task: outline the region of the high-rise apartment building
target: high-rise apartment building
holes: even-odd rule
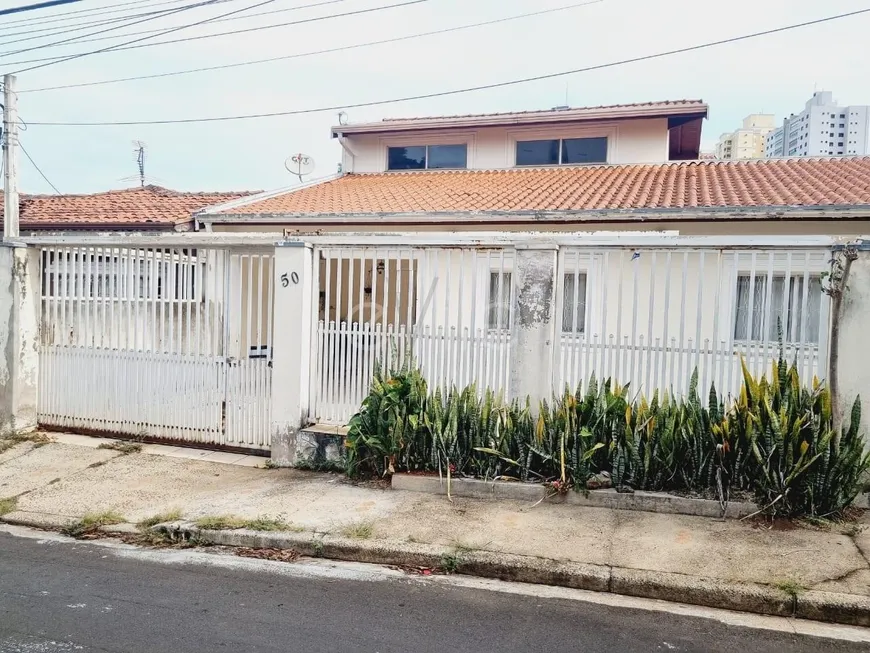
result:
[[[771,114],[751,114],[744,119],[742,127],[733,132],[722,134],[716,146],[716,159],[748,159],[761,158],[765,156],[765,136],[775,129],[775,116]]]
[[[870,154],[870,106],[862,105],[840,107],[833,99],[830,91],[820,91],[814,93],[812,98],[806,102],[804,110],[798,114],[793,114],[784,120],[783,126],[769,133],[765,143],[765,157],[861,155]]]

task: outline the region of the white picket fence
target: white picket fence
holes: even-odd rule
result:
[[[780,354],[780,328],[784,355],[789,363],[795,362],[803,378],[824,377],[827,366],[827,346],[830,300],[822,291],[821,275],[828,267],[830,250],[787,247],[768,249],[565,247],[560,253],[557,281],[557,326],[562,332],[555,368],[557,384],[573,387],[588,380],[593,371],[599,379],[610,377],[621,383],[630,383],[633,390],[650,396],[655,390],[686,394],[693,371],[697,370],[699,392],[706,395],[712,383],[720,393],[737,393],[743,380],[741,358],[754,375],[767,374]]]
[[[508,384],[510,313],[508,307],[513,291],[509,249],[501,248],[386,248],[333,247],[316,249],[319,295],[316,358],[312,413],[317,422],[344,423],[356,412],[369,389],[374,369],[396,369],[413,357],[431,387],[462,387],[471,383],[504,391]]]
[[[42,251],[42,289],[38,420],[42,426],[98,433],[140,436],[202,445],[264,450],[270,447],[271,427],[272,251],[202,248],[45,247]]]
[[[628,245],[617,237],[596,245],[564,244],[558,247],[553,305],[554,335],[551,390],[586,384],[591,376],[630,385],[632,392],[650,395],[659,390],[684,396],[697,369],[699,393],[705,397],[712,384],[722,394],[737,393],[742,382],[741,359],[754,374],[767,374],[779,355],[779,327],[787,360],[796,363],[804,379],[826,376],[830,301],[822,291],[821,275],[828,267],[830,248],[819,246],[670,246]],[[360,408],[376,366],[393,369],[412,357],[432,387],[476,385],[509,394],[511,343],[516,297],[513,247],[473,245],[439,247],[423,244],[412,246],[378,246],[324,245],[316,249],[318,296],[317,348],[313,384],[312,417],[319,422],[344,423]]]

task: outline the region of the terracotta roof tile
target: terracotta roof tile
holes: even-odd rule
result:
[[[870,205],[870,156],[838,159],[801,159],[734,162],[700,161],[663,164],[535,168],[499,170],[437,171],[367,174],[350,174],[322,183],[225,210],[223,214],[348,214],[543,211],[621,210],[650,208],[669,209],[720,207]]]
[[[62,228],[76,226],[89,227],[105,225],[154,227],[158,225],[171,226],[189,220],[194,212],[211,205],[229,201],[253,194],[249,191],[237,192],[180,192],[152,185],[139,187],[85,195],[20,195],[20,224],[24,227],[57,226]],[[2,192],[0,192],[0,220],[2,216]]]

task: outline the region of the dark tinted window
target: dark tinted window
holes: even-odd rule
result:
[[[388,147],[388,170],[421,169],[425,168],[426,146],[412,146],[410,147]]]
[[[428,168],[467,168],[467,147],[464,143],[460,145],[432,145],[428,146]]]
[[[562,164],[606,163],[607,157],[607,137],[598,137],[596,138],[564,139],[562,142]]]
[[[520,166],[537,165],[554,165],[559,163],[559,140],[552,140],[522,141],[517,141],[516,161],[516,165]]]

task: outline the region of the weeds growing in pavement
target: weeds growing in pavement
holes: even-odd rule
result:
[[[124,517],[115,511],[109,510],[97,513],[93,512],[86,513],[81,519],[63,528],[61,532],[72,537],[84,537],[96,533],[102,526],[118,524],[122,523],[126,521]]]
[[[96,448],[101,449],[119,451],[123,454],[127,454],[138,453],[142,451],[142,444],[137,442],[121,441],[112,441],[110,442],[102,443]]]
[[[362,521],[349,524],[345,526],[341,529],[341,534],[345,537],[355,539],[370,539],[374,534],[374,523],[370,521]]]
[[[176,508],[163,513],[159,513],[138,522],[137,526],[141,528],[149,528],[161,523],[164,523],[178,521],[182,518],[182,514],[181,510]]]
[[[17,497],[9,497],[5,498],[0,498],[0,516],[10,513],[15,511],[17,507],[18,499]]]
[[[776,582],[775,587],[791,598],[794,599],[798,598],[807,589],[802,584],[792,579]]]
[[[0,455],[18,444],[29,442],[33,444],[34,448],[40,447],[50,443],[51,439],[44,433],[40,432],[33,433],[15,434],[0,438]]]
[[[249,519],[231,515],[218,515],[201,517],[195,521],[196,526],[205,530],[225,530],[248,529],[258,531],[281,531],[298,532],[304,529],[278,518],[273,518],[265,516]]]

